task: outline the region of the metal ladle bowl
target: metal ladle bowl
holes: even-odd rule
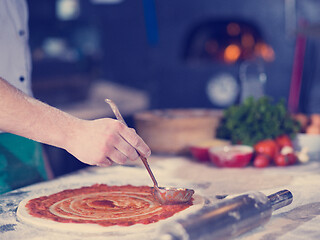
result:
[[[159,187],[155,185],[153,194],[158,201],[162,204],[167,205],[172,204],[176,204],[189,202],[192,197],[194,193],[193,189],[180,188],[166,187]]]
[[[186,203],[190,201],[194,193],[193,189],[180,188],[166,187],[159,187],[157,182],[149,166],[146,158],[137,151],[138,154],[143,163],[147,170],[154,184],[153,190],[153,194],[156,200],[161,204],[167,205],[170,204],[175,204]],[[118,121],[122,122],[123,124],[127,126],[127,125],[124,120],[117,107],[113,101],[109,99],[105,99],[105,102],[109,104]]]

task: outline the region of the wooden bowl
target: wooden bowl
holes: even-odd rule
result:
[[[216,134],[216,130],[224,113],[220,110],[198,109],[167,109],[165,110],[156,110],[137,113],[134,116],[135,125],[137,132],[149,146],[153,153],[168,154],[186,154],[189,150],[189,146],[197,142],[214,138]]]

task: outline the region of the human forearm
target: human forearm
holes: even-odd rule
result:
[[[66,138],[69,134],[70,129],[68,127],[69,124],[80,124],[80,120],[69,115],[59,110],[37,100],[26,95],[12,86],[4,80],[0,78],[0,94],[1,98],[0,105],[0,129],[3,131],[13,133],[22,136],[44,143],[59,147],[65,145]]]
[[[116,120],[105,118],[91,121],[81,120],[35,99],[26,95],[15,88],[2,79],[0,79],[0,130],[22,136],[67,150],[81,161],[90,164],[102,165],[103,166],[109,165],[113,161],[119,163],[123,163],[127,160],[133,160],[139,158],[135,149],[147,156],[150,154],[150,150],[140,137],[136,134],[134,130],[128,128]]]

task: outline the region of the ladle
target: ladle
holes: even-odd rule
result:
[[[154,184],[153,193],[154,196],[160,203],[165,205],[170,204],[187,203],[185,202],[191,201],[190,200],[194,193],[193,189],[180,188],[166,187],[159,187],[157,182],[149,166],[146,158],[136,150],[138,154],[149,174]],[[127,126],[115,103],[111,100],[109,99],[105,99],[105,102],[109,104],[118,121],[122,123]]]

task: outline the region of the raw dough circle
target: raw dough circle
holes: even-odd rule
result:
[[[162,211],[162,206],[151,200],[147,193],[143,192],[117,191],[105,192],[93,192],[85,194],[74,195],[63,198],[52,204],[49,208],[50,213],[67,220],[99,221],[104,220],[118,221],[129,219],[147,219],[151,216],[156,215]],[[36,217],[31,215],[27,207],[28,202],[35,197],[22,200],[20,203],[17,212],[17,216],[20,221],[26,224],[41,228],[47,228],[53,230],[66,232],[89,233],[131,233],[135,232],[138,233],[142,231],[147,232],[152,231],[165,221],[166,219],[161,220],[157,222],[146,224],[137,223],[130,226],[122,226],[116,225],[108,226],[104,226],[94,223],[57,222],[51,219]],[[193,205],[175,214],[169,218],[171,220],[175,218],[183,217],[200,209],[204,206],[205,199],[198,195],[194,195],[193,200]]]

